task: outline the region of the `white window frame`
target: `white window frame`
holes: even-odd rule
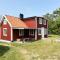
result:
[[[38,28],[38,35],[41,35],[41,28]]]
[[[23,29],[19,29],[19,36],[23,36],[24,34],[24,30]]]
[[[43,20],[43,25],[46,25],[46,20]]]
[[[34,31],[32,28],[33,31],[29,30],[29,35],[34,35]],[[32,33],[31,34],[31,32],[32,32]]]
[[[6,25],[7,23],[7,21],[4,17],[3,22],[3,24]]]
[[[7,28],[3,28],[3,36],[7,36],[7,33],[5,34],[4,30],[7,30]]]
[[[39,24],[42,24],[42,20],[44,19],[40,18],[39,19]]]

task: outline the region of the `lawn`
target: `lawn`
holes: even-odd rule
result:
[[[22,44],[14,42],[12,43],[4,43],[0,42],[0,60],[60,60],[60,42],[55,40],[59,40],[60,36],[58,35],[49,35],[49,37],[44,39],[45,40],[34,41],[36,42],[30,42],[22,43]]]

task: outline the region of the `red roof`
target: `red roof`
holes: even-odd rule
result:
[[[37,24],[34,18],[30,18],[28,19],[24,19],[25,24],[30,28],[37,28],[36,24]]]
[[[6,16],[7,20],[9,21],[13,28],[14,27],[24,28],[28,28],[28,26],[21,20],[19,20],[21,19],[13,16]]]
[[[36,24],[35,20],[29,19],[25,19],[24,21],[19,18],[12,16],[10,16],[6,15],[7,20],[9,21],[12,26],[13,27],[26,28],[36,28]]]

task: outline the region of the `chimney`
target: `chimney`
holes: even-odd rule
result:
[[[19,16],[22,21],[24,17],[24,15],[20,13],[20,16]]]

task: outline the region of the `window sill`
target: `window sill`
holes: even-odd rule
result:
[[[42,23],[38,23],[41,24],[42,26]]]
[[[2,35],[6,37],[8,35]]]

